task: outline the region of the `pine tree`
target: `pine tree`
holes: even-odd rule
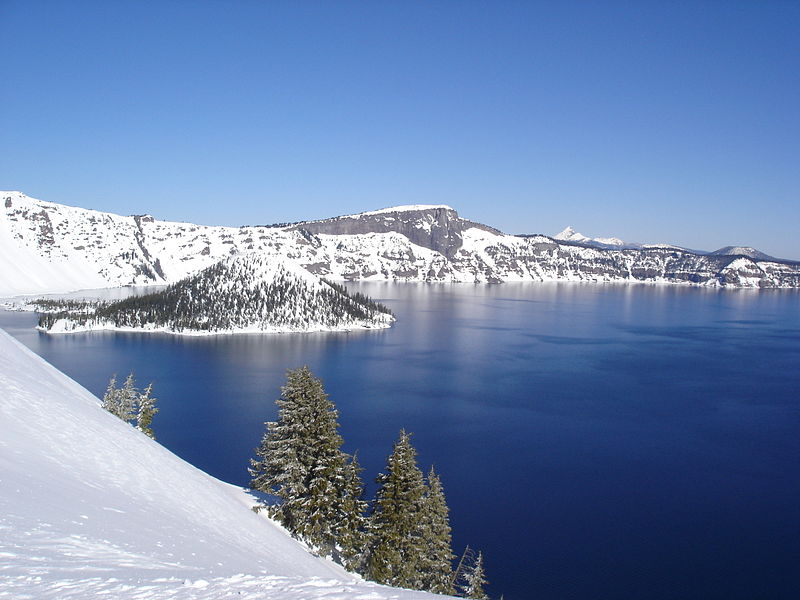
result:
[[[138,395],[138,401],[137,422],[136,427],[150,438],[156,440],[155,435],[151,427],[152,422],[154,415],[160,410],[154,406],[157,400],[152,395],[153,384],[151,382],[147,387],[144,392]]]
[[[126,379],[121,390],[117,390],[117,416],[128,423],[133,424],[136,414],[136,408],[138,397],[138,391],[135,386],[135,380],[132,371]]]
[[[379,475],[376,480],[379,485],[373,513],[370,519],[370,548],[367,573],[369,578],[379,583],[414,589],[423,589],[420,574],[421,558],[425,552],[425,545],[420,527],[420,520],[423,510],[425,487],[423,476],[416,463],[416,452],[410,442],[410,435],[401,429],[400,436],[387,462],[386,472]]]
[[[471,599],[482,600],[489,600],[488,596],[485,592],[483,588],[488,582],[485,577],[482,552],[478,552],[477,556],[464,572],[464,584],[460,586],[462,597]]]
[[[151,426],[153,417],[159,411],[155,406],[156,398],[151,398],[153,383],[149,384],[144,393],[139,392],[135,385],[134,376],[132,372],[126,379],[122,388],[116,388],[116,375],[112,375],[102,400],[102,407],[122,420],[132,425],[153,439],[156,439]]]
[[[119,391],[116,387],[116,375],[112,375],[102,400],[102,407],[107,411],[119,417],[118,410],[118,405],[119,401],[118,399]]]
[[[354,572],[362,572],[364,568],[365,551],[367,538],[367,525],[365,515],[368,503],[363,499],[364,487],[360,474],[363,470],[358,462],[357,455],[353,455],[345,467],[343,495],[341,509],[341,514],[338,520],[337,537],[340,557],[340,561],[347,570]]]
[[[452,543],[451,528],[449,522],[449,509],[446,502],[441,481],[432,466],[428,476],[427,489],[424,498],[421,524],[423,539],[426,545],[421,565],[422,589],[439,594],[449,595],[454,594],[452,561],[455,557],[452,551]]]
[[[278,401],[279,412],[278,421],[267,423],[267,430],[256,452],[257,459],[251,460],[251,488],[279,497],[280,502],[268,508],[270,513],[294,535],[304,540],[324,555],[333,555],[336,545],[337,519],[341,515],[346,463],[345,454],[341,451],[342,439],[338,433],[338,413],[323,388],[321,381],[312,374],[307,366],[287,372],[287,382]]]
[[[134,412],[137,394],[133,372],[126,379],[122,388],[116,388],[116,375],[112,376],[102,401],[102,406],[108,411],[124,421],[131,423],[135,416]]]

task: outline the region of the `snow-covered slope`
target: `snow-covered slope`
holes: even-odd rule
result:
[[[159,331],[187,334],[212,334],[221,333],[338,331],[389,327],[394,319],[389,309],[361,295],[351,295],[344,287],[326,282],[296,264],[280,259],[268,258],[258,253],[251,252],[227,258],[160,291],[101,305],[89,303],[65,310],[58,305],[40,318],[40,328],[53,333],[116,329],[124,330]]]
[[[26,232],[31,235],[26,239],[8,220],[7,211],[1,211],[0,216],[0,294],[5,295],[30,294],[41,293],[56,290],[66,290],[90,287],[107,287],[110,282],[100,274],[97,267],[87,261],[76,251],[69,255],[51,256],[41,251],[44,244],[31,243],[40,239],[37,232],[30,229]],[[10,201],[6,198],[6,206]]]
[[[232,597],[257,599],[386,598],[409,600],[438,597],[426,593],[405,591],[366,583],[328,561],[314,557],[273,522],[249,509],[255,502],[242,490],[224,483],[196,469],[100,407],[98,399],[0,330],[0,598],[112,598],[116,599],[215,598]]]
[[[366,213],[279,226],[217,227],[158,221],[150,216],[125,217],[38,201],[18,192],[0,192],[4,210],[0,222],[7,254],[0,263],[0,297],[14,295],[22,290],[59,292],[101,285],[172,283],[235,254],[254,251],[268,258],[292,261],[312,273],[334,280],[479,282],[572,280],[592,282],[637,281],[742,287],[800,287],[800,263],[752,258],[745,266],[734,256],[704,253],[666,245],[636,247],[615,245],[610,237],[605,244],[558,240],[543,235],[511,236],[485,225],[462,219],[452,207],[416,205],[383,209]],[[43,274],[59,270],[55,265],[69,265],[62,275],[50,279]]]

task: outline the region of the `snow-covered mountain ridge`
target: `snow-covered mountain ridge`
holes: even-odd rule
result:
[[[35,200],[17,192],[0,192],[4,208],[0,215],[0,296],[135,284],[172,283],[213,264],[227,256],[248,251],[295,262],[312,273],[333,280],[429,281],[444,282],[569,281],[609,282],[624,281],[664,282],[737,287],[800,287],[800,263],[742,256],[700,253],[672,246],[602,247],[575,241],[561,241],[544,235],[514,236],[462,218],[448,206],[415,206],[388,208],[361,214],[277,226],[218,227],[159,221],[150,216],[122,216]]]
[[[119,330],[160,331],[193,335],[222,333],[339,331],[389,327],[394,319],[389,309],[359,294],[352,295],[342,286],[324,281],[294,263],[266,257],[258,253],[250,252],[229,257],[160,291],[109,303],[52,303],[52,308],[43,310],[39,320],[40,328],[51,333],[63,333],[93,330]]]
[[[0,330],[0,585],[1,598],[104,598],[148,600],[233,597],[255,600],[338,598],[344,600],[363,598],[409,600],[441,598],[432,594],[395,589],[362,581],[331,562],[316,557],[265,516],[251,511],[255,500],[240,489],[208,476],[101,408],[97,398]]]

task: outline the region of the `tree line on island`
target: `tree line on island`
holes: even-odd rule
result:
[[[449,511],[440,477],[431,466],[426,478],[417,465],[416,454],[407,432],[402,430],[387,461],[386,470],[377,476],[378,491],[372,504],[364,500],[364,485],[360,476],[362,470],[355,454],[351,456],[342,451],[343,440],[338,432],[338,412],[319,381],[306,366],[289,371],[279,399],[277,421],[267,423],[265,433],[250,467],[251,487],[276,499],[261,502],[256,510],[264,509],[294,536],[303,541],[319,555],[328,557],[370,580],[392,586],[479,599],[488,599],[483,587],[486,583],[482,553],[467,552],[454,571]]]
[[[378,490],[372,503],[367,502],[357,454],[349,455],[342,450],[343,440],[339,434],[338,412],[319,379],[306,366],[289,371],[278,401],[278,419],[266,424],[266,431],[250,462],[251,488],[266,495],[253,510],[263,510],[318,555],[331,558],[348,570],[375,582],[397,587],[482,600],[489,600],[483,588],[487,583],[482,554],[467,547],[455,569],[449,513],[441,480],[432,466],[425,477],[418,466],[410,434],[402,429],[387,460],[386,469],[376,479]],[[119,389],[114,374],[102,399],[102,408],[154,439],[152,421],[157,411],[152,382],[143,390],[138,389],[132,372]]]
[[[111,325],[128,328],[166,328],[173,331],[222,331],[244,328],[260,327],[266,329],[273,327],[301,330],[315,326],[336,328],[358,323],[378,323],[391,318],[392,310],[360,293],[348,291],[344,286],[323,280],[315,287],[284,268],[278,267],[269,279],[260,279],[253,265],[260,257],[242,256],[215,264],[160,291],[112,302],[38,299],[30,304],[40,312],[39,327],[48,331],[61,319],[79,326]]]

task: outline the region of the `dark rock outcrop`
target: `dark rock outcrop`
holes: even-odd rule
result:
[[[379,211],[357,215],[337,217],[323,220],[300,223],[290,228],[316,235],[320,234],[335,235],[358,235],[395,232],[405,236],[414,244],[436,251],[449,258],[453,257],[463,244],[462,235],[463,231],[471,227],[477,227],[491,232],[500,233],[495,229],[460,218],[455,210],[449,207],[437,206]]]

